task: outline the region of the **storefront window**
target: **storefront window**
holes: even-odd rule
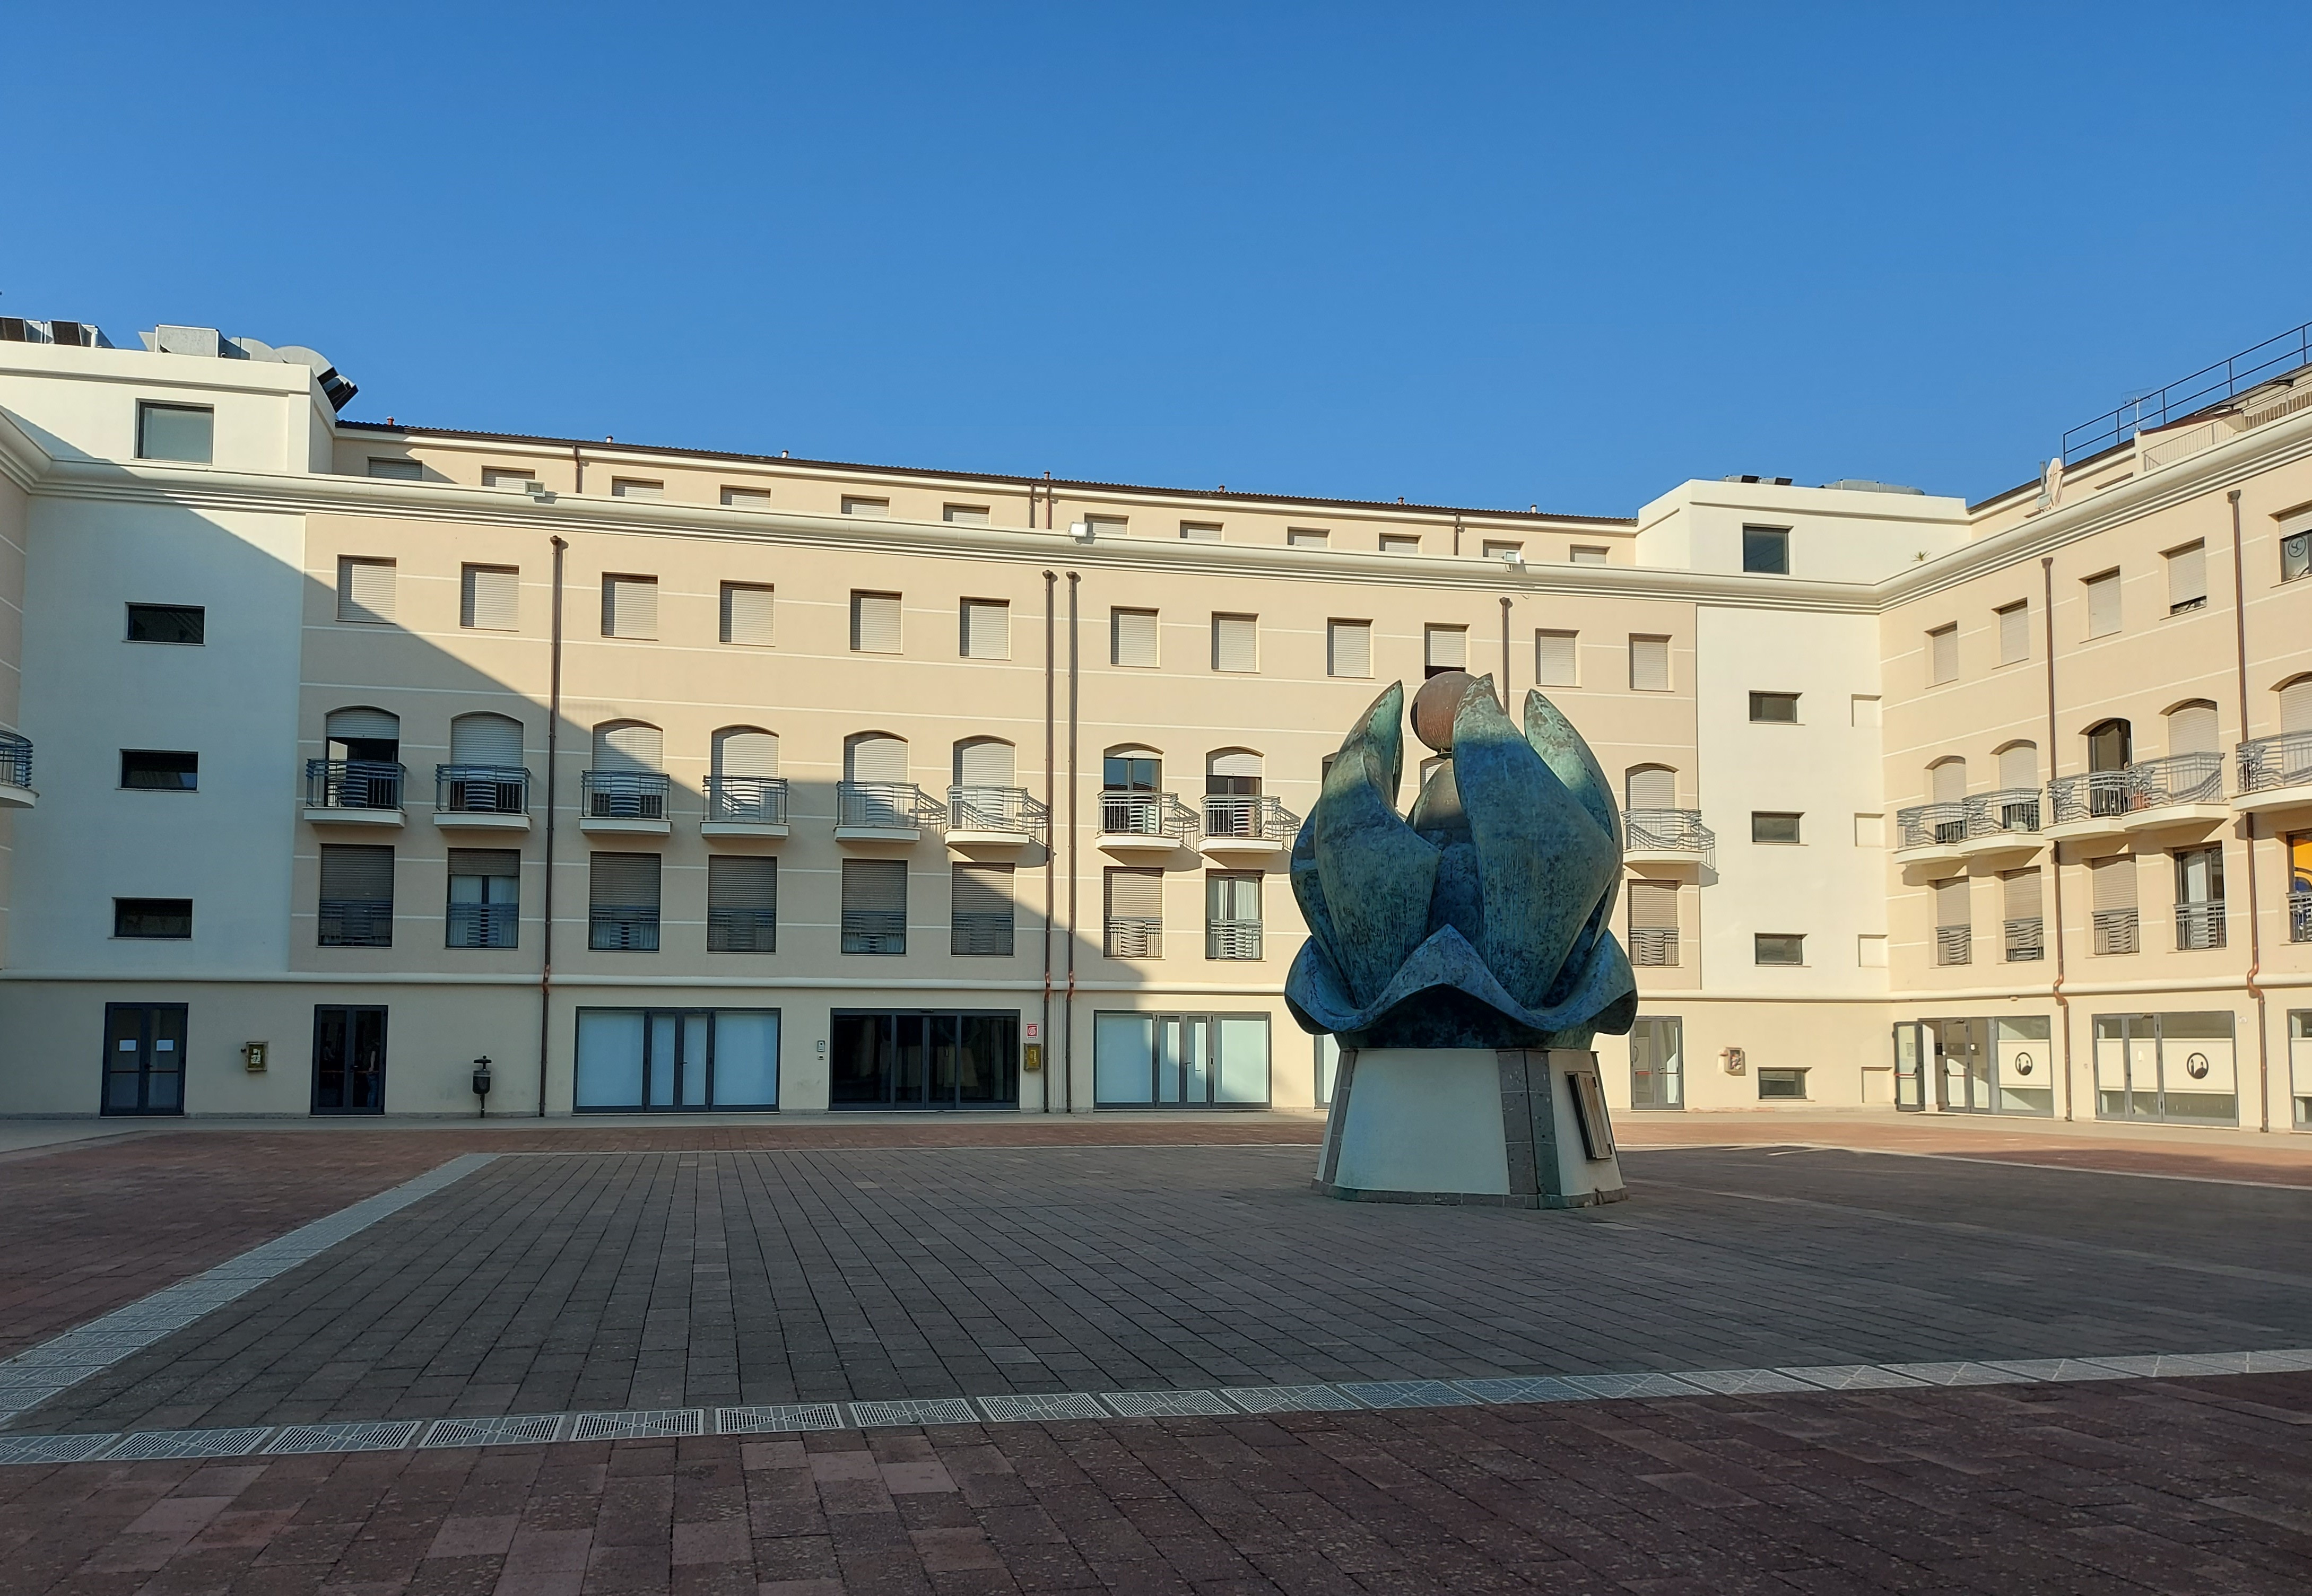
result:
[[[774,1009],[693,1010],[581,1008],[577,1016],[574,1106],[578,1112],[775,1109],[777,1103],[780,1011]]]
[[[2236,1018],[2229,1010],[2163,1014],[2096,1016],[2093,1024],[2097,1118],[2226,1125],[2238,1123]]]
[[[1148,1015],[1109,1011],[1096,1014],[1094,1035],[1095,1103],[1097,1106],[1264,1107],[1270,1100],[1269,1019],[1266,1015]]]

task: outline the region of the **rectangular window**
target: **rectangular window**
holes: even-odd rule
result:
[[[658,951],[661,945],[661,855],[654,853],[596,851],[590,855],[590,949],[609,951]]]
[[[1158,612],[1151,610],[1116,608],[1111,610],[1111,664],[1122,667],[1153,667],[1158,664]]]
[[[384,624],[394,620],[396,594],[396,561],[390,559],[342,556],[337,560],[337,620],[342,623]]]
[[[1213,872],[1207,875],[1207,935],[1206,957],[1211,960],[1257,961],[1263,957],[1262,876],[1258,872],[1235,873]]]
[[[1756,1073],[1759,1100],[1803,1100],[1808,1098],[1806,1068],[1760,1068]]]
[[[1669,638],[1633,634],[1628,640],[1630,688],[1633,691],[1665,692],[1670,691]]]
[[[114,898],[114,938],[127,939],[188,939],[192,933],[192,900],[187,899],[136,898]]]
[[[658,580],[655,576],[604,574],[601,584],[601,635],[605,637],[649,641],[658,637]]]
[[[1753,812],[1751,817],[1751,835],[1754,844],[1796,845],[1800,842],[1801,814],[1788,812]]]
[[[889,500],[883,498],[871,498],[845,495],[841,498],[841,510],[844,515],[876,519],[887,519],[889,514]]]
[[[389,845],[322,845],[320,849],[318,944],[322,946],[391,946],[394,894],[394,849]]]
[[[372,478],[408,481],[423,481],[425,473],[422,463],[415,459],[393,458],[370,458],[367,462],[367,475]]]
[[[483,485],[486,488],[527,492],[536,485],[535,474],[526,467],[485,467],[483,471]]]
[[[1329,531],[1325,529],[1307,528],[1287,528],[1287,546],[1300,547],[1324,548],[1329,546]]]
[[[942,506],[942,520],[950,524],[970,525],[990,525],[990,510],[988,506],[955,503],[949,503]]]
[[[1537,630],[1535,634],[1535,679],[1537,685],[1567,687],[1578,685],[1578,633],[1572,631]]]
[[[2004,666],[2027,661],[2030,657],[2029,636],[2029,608],[2027,601],[2019,601],[1999,608],[1995,613],[1998,624],[1999,664]]]
[[[641,499],[660,499],[664,497],[664,485],[662,481],[626,478],[614,478],[611,486],[611,496]]]
[[[1965,965],[1971,962],[1971,903],[1968,877],[1963,876],[1934,883],[1932,888],[1937,964],[1943,966]]]
[[[961,601],[959,614],[959,651],[962,658],[984,659],[1009,659],[1011,656],[1008,601],[967,597]]]
[[[1742,536],[1743,571],[1749,573],[1788,574],[1790,570],[1789,554],[1790,528],[1744,526]]]
[[[1271,1077],[1269,1017],[1262,1014],[1150,1014],[1098,1011],[1093,1017],[1094,1103],[1099,1107],[1259,1107],[1269,1103]]]
[[[448,849],[448,893],[445,945],[452,948],[512,948],[518,945],[521,854],[515,850],[452,848]]]
[[[1195,522],[1183,520],[1179,524],[1179,537],[1187,541],[1217,543],[1222,541],[1222,525],[1219,523]]]
[[[1161,897],[1163,873],[1160,868],[1109,867],[1105,872],[1105,954],[1110,958],[1159,958],[1162,954]]]
[[[132,603],[127,606],[127,641],[199,646],[205,642],[205,609],[201,606],[144,604]]]
[[[1128,533],[1128,518],[1114,516],[1089,515],[1084,519],[1087,530],[1093,538],[1125,536]]]
[[[2298,580],[2312,573],[2312,531],[2303,531],[2282,538],[2281,542],[2281,581]]]
[[[2092,639],[2115,633],[2121,630],[2121,606],[2120,571],[2114,570],[2085,580],[2083,583],[2088,606],[2088,638]]]
[[[2223,850],[2219,846],[2180,850],[2174,854],[2177,951],[2205,950],[2227,946]]]
[[[2208,594],[2204,541],[2197,541],[2165,553],[2170,615],[2176,615],[2206,607]]]
[[[758,510],[769,510],[772,505],[772,494],[766,490],[724,486],[720,491],[720,501],[722,507]]]
[[[1368,621],[1336,619],[1327,622],[1327,675],[1335,677],[1368,678],[1371,676],[1371,623]]]
[[[766,584],[722,582],[720,590],[720,641],[731,646],[768,647],[773,646],[773,606],[775,589]]]
[[[145,402],[139,405],[137,450],[138,458],[186,463],[211,463],[213,457],[214,411],[211,407]]]
[[[464,628],[511,632],[518,629],[519,570],[510,567],[467,564],[461,567],[460,624]]]
[[[1762,966],[1799,966],[1804,964],[1804,935],[1757,933],[1754,935],[1754,964]]]
[[[1957,626],[1953,623],[1927,632],[1929,685],[1939,685],[1956,680],[1958,675],[1958,641]]]
[[[707,952],[774,954],[776,950],[778,860],[775,855],[710,854],[707,886]]]
[[[1679,964],[1677,883],[1639,880],[1628,884],[1629,953],[1633,965],[1667,967]]]
[[[1401,535],[1381,534],[1379,539],[1379,552],[1386,554],[1417,554],[1421,548],[1421,538],[1416,535]]]
[[[708,1109],[775,1109],[777,1105],[781,1012],[776,1009],[628,1009],[581,1007],[576,1013],[574,1106],[578,1112],[684,1112]]]
[[[2045,944],[2041,871],[2032,868],[2002,873],[2002,946],[2005,962],[2038,962],[2044,959]]]
[[[1522,558],[1522,545],[1520,542],[1503,540],[1484,540],[1482,545],[1483,556],[1489,559],[1508,559],[1513,556]]]
[[[1748,693],[1749,719],[1754,723],[1780,724],[1798,724],[1800,694],[1793,693],[1753,691]]]
[[[907,875],[906,859],[845,858],[841,862],[841,952],[846,955],[898,955],[906,952]]]
[[[2130,854],[2089,860],[2094,951],[2098,955],[2132,955],[2140,949],[2136,859]]]
[[[1449,671],[1466,670],[1467,660],[1467,628],[1461,626],[1431,624],[1424,628],[1424,676],[1432,676]]]
[[[893,654],[902,653],[902,601],[899,594],[854,591],[851,596],[851,648],[853,651]]]
[[[1257,640],[1257,618],[1252,615],[1215,614],[1212,618],[1212,667],[1214,671],[1229,673],[1256,673],[1258,669]]]
[[[173,791],[197,791],[198,753],[191,751],[135,750],[121,749],[119,785],[124,789]]]
[[[1576,545],[1570,546],[1569,554],[1570,563],[1578,565],[1607,565],[1609,562],[1609,548],[1600,545]]]
[[[1011,956],[1014,951],[1014,900],[1012,892],[1014,867],[1009,864],[957,862],[952,866],[950,953],[957,956]]]

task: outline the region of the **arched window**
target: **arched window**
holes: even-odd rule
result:
[[[2305,675],[2281,685],[2278,689],[2281,733],[2312,733],[2312,675]]]
[[[906,739],[884,732],[863,732],[846,738],[845,748],[845,781],[858,783],[903,784],[909,780],[908,746]]]
[[[1016,785],[1016,749],[1012,743],[994,737],[961,740],[953,745],[952,781],[959,787],[975,789],[1011,789]]]
[[[398,716],[373,707],[348,707],[329,711],[325,723],[328,759],[390,763],[398,763]]]
[[[2196,699],[2176,705],[2166,712],[2168,752],[2170,755],[2219,753],[2219,710],[2213,702]]]
[[[620,720],[599,724],[593,730],[591,768],[598,772],[627,774],[657,773],[663,766],[663,732],[659,727],[640,721]]]
[[[2038,781],[2038,767],[2036,744],[2027,739],[2006,744],[1996,751],[1999,789],[2005,791],[2036,790]]]
[[[459,766],[515,769],[523,765],[523,730],[520,721],[501,714],[478,712],[457,716],[451,723],[450,763]]]
[[[754,727],[733,727],[718,729],[712,736],[711,774],[716,778],[776,779],[779,772],[779,737],[774,733]]]
[[[1931,801],[1938,803],[1956,803],[1966,796],[1967,772],[1965,758],[1954,756],[1937,761],[1928,768]]]
[[[1242,749],[1225,749],[1213,752],[1207,758],[1206,794],[1216,796],[1234,795],[1257,796],[1261,792],[1262,774],[1262,755],[1257,752]]]
[[[1136,745],[1128,745],[1109,749],[1103,756],[1103,790],[1117,792],[1152,793],[1161,789],[1161,755],[1158,751]]]
[[[2122,719],[2112,719],[2097,723],[2086,732],[2089,772],[2096,773],[2124,772],[2132,762],[2132,728],[2129,722]]]
[[[1625,809],[1632,811],[1664,811],[1676,808],[1676,771],[1671,767],[1657,764],[1643,764],[1628,768],[1625,777]]]

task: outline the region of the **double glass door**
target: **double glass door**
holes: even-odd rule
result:
[[[1896,1107],[1904,1112],[1922,1112],[1931,1103],[1943,1112],[1996,1112],[1990,1021],[1982,1019],[1940,1019],[1898,1023],[1894,1028]]]
[[[350,1006],[319,1006],[315,1011],[311,1112],[315,1113],[382,1113],[386,1057],[387,1010],[382,1007]]]
[[[172,1115],[183,1112],[184,1059],[188,1009],[187,1005],[108,1003],[106,1007],[106,1052],[101,1112],[107,1115]]]
[[[836,1108],[973,1109],[1013,1108],[1018,1104],[1019,1020],[1018,1011],[869,1012],[837,1010],[830,1016],[829,1101]]]

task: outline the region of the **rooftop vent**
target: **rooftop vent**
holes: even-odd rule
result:
[[[1925,496],[1925,490],[1915,486],[1890,484],[1870,479],[1841,479],[1823,484],[1827,489]]]
[[[140,336],[147,349],[158,353],[229,359],[241,359],[304,366],[313,372],[334,411],[341,411],[358,391],[324,356],[309,347],[295,345],[272,346],[253,338],[227,338],[213,328],[164,324]]]
[[[0,341],[109,348],[114,347],[96,325],[73,321],[45,321],[0,316]]]
[[[1721,477],[1722,482],[1785,486],[1792,484],[1792,478],[1786,476],[1774,477],[1754,475],[1730,474]]]

